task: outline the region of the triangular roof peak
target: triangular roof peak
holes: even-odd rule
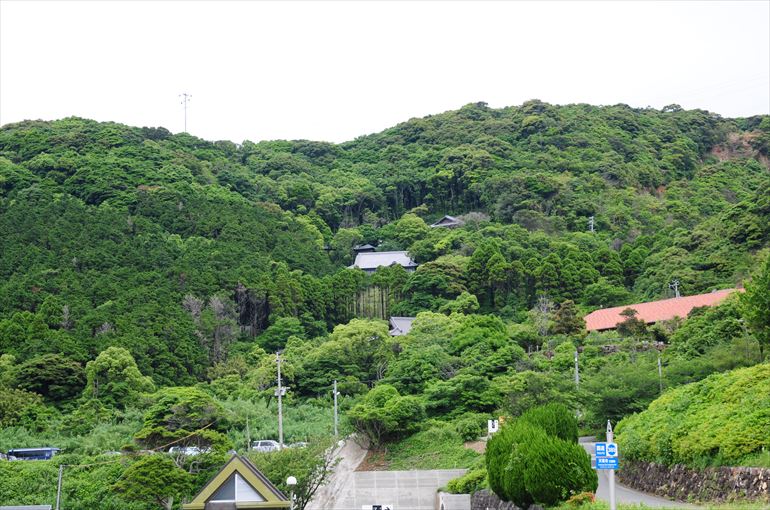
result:
[[[463,221],[458,218],[448,215],[446,215],[434,223],[429,226],[432,227],[451,227],[463,225]]]
[[[247,494],[247,498],[251,498],[255,495],[259,495],[261,500],[240,500],[237,495],[233,495],[233,503],[237,503],[237,509],[283,509],[291,507],[287,497],[274,485],[245,457],[234,454],[218,473],[212,478],[190,502],[182,505],[183,510],[207,510],[214,507],[209,500],[233,478],[239,483],[245,482],[247,489],[242,493]]]

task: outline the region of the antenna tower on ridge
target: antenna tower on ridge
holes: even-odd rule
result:
[[[187,106],[192,97],[192,95],[187,93],[183,93],[178,96],[183,99],[182,100],[180,104],[184,104],[184,132],[187,133]]]

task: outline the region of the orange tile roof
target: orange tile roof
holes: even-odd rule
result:
[[[597,331],[613,329],[620,323],[627,318],[619,314],[624,310],[630,308],[638,311],[637,318],[643,320],[648,324],[677,317],[686,318],[692,309],[705,306],[713,306],[722,302],[727,296],[736,291],[740,291],[744,289],[726,289],[709,293],[635,304],[597,310],[585,316],[587,331]]]

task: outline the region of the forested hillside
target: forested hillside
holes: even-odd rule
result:
[[[284,380],[291,386],[290,435],[293,441],[331,432],[328,400],[333,379],[339,381],[349,426],[369,433],[372,444],[384,444],[433,427],[457,442],[476,436],[491,415],[519,415],[535,404],[557,401],[579,410],[587,430],[645,408],[663,389],[760,361],[758,346],[768,342],[738,297],[713,310],[695,312],[691,320],[587,337],[580,317],[590,309],[670,296],[669,282],[678,278],[683,295],[740,285],[758,272],[770,240],[770,116],[729,120],[705,111],[634,109],[626,106],[552,105],[533,100],[520,106],[493,110],[482,103],[419,119],[339,145],[313,141],[211,142],[159,128],[137,128],[76,118],[5,125],[0,130],[0,420],[0,449],[54,442],[67,445],[77,464],[100,452],[135,446],[153,449],[187,436],[221,451],[244,444],[249,416],[253,433],[276,434],[271,414],[276,351],[284,349]],[[354,246],[367,242],[385,250],[407,250],[420,265],[412,274],[397,266],[368,274],[350,268]],[[378,315],[419,315],[409,336],[390,338],[386,322],[370,317],[372,299]],[[428,226],[447,213],[465,223],[455,230]],[[653,341],[665,344],[665,377],[658,377]],[[572,373],[574,350],[581,350],[582,380],[576,388]],[[24,503],[26,496],[0,490],[0,498]],[[117,495],[109,508],[130,508]],[[116,481],[123,471],[112,470],[104,483]],[[376,421],[387,408],[388,423]]]

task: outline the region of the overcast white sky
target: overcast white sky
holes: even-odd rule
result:
[[[339,142],[384,129],[411,118],[458,108],[469,102],[485,101],[494,107],[517,105],[534,97],[557,105],[578,102],[660,107],[671,103],[706,109],[731,117],[770,113],[770,1],[687,2],[282,2],[30,2],[0,1],[0,125],[26,119],[55,119],[72,115],[139,126],[163,126],[175,132],[183,131],[183,113],[178,94],[192,93],[187,127],[192,134],[211,140],[315,139]]]

